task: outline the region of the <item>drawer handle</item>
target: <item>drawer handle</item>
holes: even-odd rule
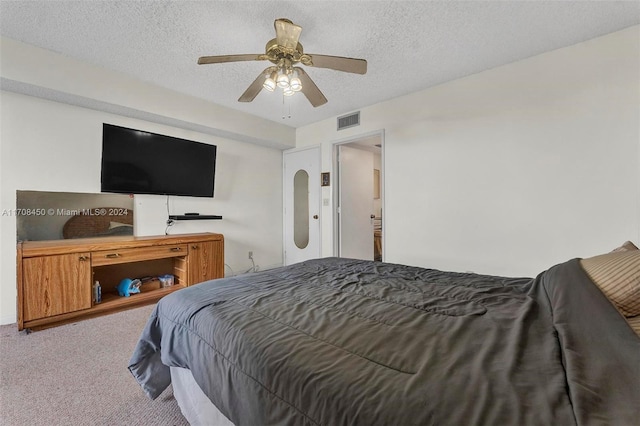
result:
[[[107,258],[117,258],[121,256],[119,253],[111,253],[104,256]]]
[[[79,257],[79,260],[82,261],[86,261],[88,258],[89,257],[83,255]]]
[[[190,247],[194,250],[198,249],[198,246],[197,245],[193,245]]]
[[[170,249],[170,251],[175,252],[181,251],[181,248],[179,247],[174,247]]]

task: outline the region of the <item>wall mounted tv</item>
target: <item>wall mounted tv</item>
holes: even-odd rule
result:
[[[206,197],[213,197],[217,147],[212,145],[103,123],[103,130],[101,181],[101,191],[134,194],[152,194]]]

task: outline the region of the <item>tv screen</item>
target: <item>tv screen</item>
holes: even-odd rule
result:
[[[107,192],[137,194],[153,194],[207,197],[213,197],[217,146],[103,123],[103,133],[101,179],[101,192]]]

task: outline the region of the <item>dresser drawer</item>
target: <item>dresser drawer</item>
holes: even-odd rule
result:
[[[187,256],[188,252],[188,244],[177,244],[175,245],[168,245],[126,249],[112,250],[96,251],[91,254],[91,262],[92,266],[110,265],[124,263],[143,261],[149,260],[166,258]]]

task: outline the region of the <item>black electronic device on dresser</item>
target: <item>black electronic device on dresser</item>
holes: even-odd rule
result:
[[[222,219],[222,215],[202,215],[198,213],[186,213],[183,215],[169,215],[169,220],[218,220]]]
[[[214,145],[103,123],[103,134],[101,176],[101,191],[134,194],[154,194],[205,197],[213,197],[217,149]]]

